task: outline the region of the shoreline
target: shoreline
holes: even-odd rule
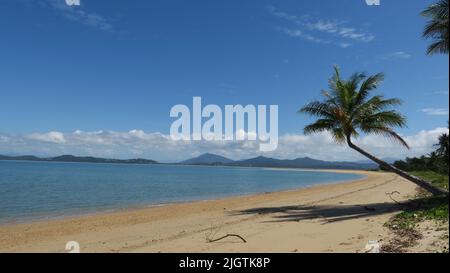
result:
[[[66,241],[79,241],[83,252],[229,252],[290,252],[297,249],[298,252],[325,252],[321,243],[320,236],[315,233],[324,228],[331,234],[339,238],[346,234],[333,226],[334,221],[324,226],[320,221],[331,215],[309,215],[303,219],[300,214],[298,221],[274,221],[291,210],[312,210],[315,206],[335,206],[336,212],[341,213],[342,206],[356,202],[354,209],[358,210],[365,204],[386,209],[382,204],[390,201],[385,192],[401,189],[403,199],[415,193],[416,186],[391,173],[345,170],[336,170],[339,172],[359,173],[367,176],[357,180],[310,186],[305,188],[257,194],[221,198],[213,200],[195,201],[148,207],[122,209],[114,212],[100,213],[47,221],[37,221],[32,223],[4,224],[0,225],[0,252],[65,252],[64,246]],[[234,232],[249,236],[249,244],[240,244],[232,240],[208,244],[204,237],[209,233],[221,233],[225,229],[230,229]],[[361,225],[359,216],[355,216],[359,223],[355,224],[351,219],[347,220],[337,221],[336,225],[346,224],[348,230],[359,228],[365,229],[368,221],[376,219],[385,222],[390,213],[374,213],[373,218],[363,209],[359,213],[368,218]],[[363,242],[367,235],[355,234],[354,238],[359,238],[357,244],[338,244],[327,249],[334,252],[349,251],[353,252],[364,247]],[[308,244],[302,243],[302,235],[296,240],[290,239],[300,230],[310,234],[311,238],[318,237]],[[370,232],[386,233],[381,223]],[[303,223],[306,227],[298,229],[291,227],[294,222]],[[259,233],[268,233],[273,235],[259,238]],[[333,207],[328,210],[324,207],[324,212],[333,214]],[[298,244],[296,248],[290,251],[291,245]]]
[[[39,212],[34,215],[30,215],[19,218],[0,219],[0,227],[5,226],[21,224],[28,224],[58,220],[65,220],[105,214],[111,214],[130,211],[171,205],[192,203],[193,202],[203,202],[227,199],[236,197],[255,196],[270,193],[296,191],[322,185],[330,185],[343,183],[347,183],[363,179],[367,176],[363,175],[361,177],[349,180],[337,180],[332,182],[321,184],[321,183],[289,189],[284,189],[272,191],[268,191],[254,192],[238,194],[234,193],[229,195],[219,196],[214,198],[173,201],[169,201],[160,203],[147,203],[132,205],[125,207],[111,207],[95,208],[90,211],[84,211],[76,212],[77,209],[63,211],[60,215],[53,214],[49,212]],[[251,167],[233,166],[230,168],[255,168],[274,171],[309,172],[345,173],[361,175],[359,170],[324,169],[294,168]],[[200,167],[196,165],[182,165],[180,166],[195,167]],[[119,163],[96,163],[99,164],[121,164]],[[216,166],[199,166],[202,167],[218,167]],[[230,167],[228,166],[218,166],[221,167]],[[36,161],[28,161],[32,163]],[[57,164],[61,162],[53,162]],[[74,162],[66,162],[70,164]],[[369,171],[361,171],[365,173]]]

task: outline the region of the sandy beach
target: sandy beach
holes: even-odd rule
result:
[[[175,204],[157,207],[136,209],[57,220],[19,224],[0,225],[0,252],[66,252],[65,246],[68,241],[76,241],[80,244],[81,252],[364,252],[365,245],[370,240],[386,240],[389,236],[389,230],[382,225],[393,215],[399,212],[399,207],[386,193],[397,191],[401,194],[393,195],[398,202],[416,195],[416,186],[392,173],[351,171],[355,173],[365,174],[366,178],[355,181],[337,184],[316,186],[304,189],[228,198],[217,200]],[[246,244],[236,237],[229,237],[216,242],[208,242],[208,239],[216,239],[227,234],[237,234],[246,239]]]

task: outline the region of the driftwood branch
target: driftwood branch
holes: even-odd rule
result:
[[[242,236],[235,234],[228,234],[226,235],[216,239],[209,239],[208,241],[209,243],[218,241],[224,239],[228,237],[236,237],[240,239],[245,243],[247,242]]]
[[[401,205],[403,204],[399,202],[392,197],[392,195],[396,194],[400,194],[400,192],[398,191],[394,191],[389,193],[387,192],[384,194],[388,195],[391,200],[400,205]]]

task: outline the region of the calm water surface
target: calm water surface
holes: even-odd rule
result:
[[[0,222],[26,221],[89,213],[108,210],[186,201],[214,199],[222,197],[293,189],[322,184],[359,179],[363,175],[307,171],[289,171],[258,168],[216,167],[161,165],[96,164],[86,163],[64,163],[42,162],[12,161],[0,161]]]

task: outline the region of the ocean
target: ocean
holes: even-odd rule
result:
[[[360,179],[363,175],[354,174],[291,170],[279,170],[260,168],[222,167],[164,165],[145,165],[123,164],[41,162],[24,161],[0,161],[0,223],[10,223],[49,219],[107,211],[121,209],[159,205],[168,203],[201,200],[208,200],[226,197],[303,188],[308,186]]]

